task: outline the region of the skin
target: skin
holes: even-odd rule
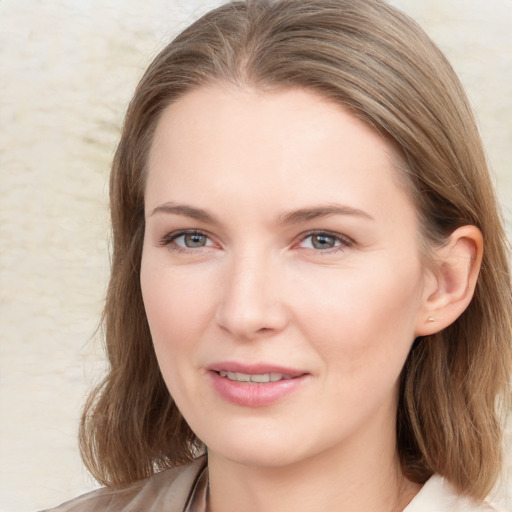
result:
[[[435,273],[425,267],[420,251],[418,218],[411,200],[396,178],[393,147],[347,111],[313,93],[299,89],[265,92],[216,84],[190,92],[166,110],[158,124],[150,153],[146,191],[146,226],[141,273],[142,293],[158,359],[167,386],[190,427],[208,447],[210,479],[210,511],[341,510],[348,512],[402,510],[420,488],[403,478],[396,454],[395,427],[398,378],[414,338],[453,320],[438,309],[435,328],[428,319],[443,297],[456,291],[453,284],[440,293],[445,272]],[[260,407],[235,404],[221,396],[211,383],[211,365],[221,361],[284,366],[302,371],[301,384],[276,402]],[[467,251],[475,261],[474,244],[465,232],[443,250],[456,254]],[[185,230],[197,230],[196,236],[183,236]]]

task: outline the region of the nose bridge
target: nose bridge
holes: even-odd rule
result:
[[[278,265],[265,250],[252,247],[237,254],[233,254],[227,266],[217,314],[217,321],[220,326],[239,338],[250,338],[256,335],[282,329],[286,322],[286,315],[283,300],[282,289],[279,285],[279,277],[281,273]]]

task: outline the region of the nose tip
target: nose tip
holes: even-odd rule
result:
[[[248,310],[246,304],[239,304],[235,307],[230,307],[230,311],[225,307],[222,308],[222,312],[218,317],[218,325],[224,330],[228,332],[238,339],[251,339],[263,335],[269,335],[273,333],[278,332],[282,329],[283,323],[277,314],[271,314],[271,308],[266,309],[266,311],[253,309]]]
[[[221,291],[221,299],[217,309],[216,320],[221,329],[228,332],[238,339],[251,339],[258,336],[267,335],[281,331],[287,325],[287,316],[283,293],[283,289],[280,285],[280,281],[266,269],[252,265],[247,265],[242,268],[234,269],[226,280],[225,285]]]

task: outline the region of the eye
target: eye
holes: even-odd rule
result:
[[[170,233],[163,238],[160,242],[160,246],[167,246],[172,250],[180,251],[181,250],[187,250],[200,249],[204,247],[208,247],[213,245],[212,241],[205,233],[198,231],[182,231],[180,232]]]
[[[198,248],[206,246],[208,242],[208,238],[204,234],[196,233],[187,233],[189,234],[184,234],[177,237],[174,240],[175,243],[180,246],[190,248]]]
[[[321,251],[327,251],[338,248],[341,250],[354,244],[351,239],[342,235],[328,232],[315,232],[313,233],[306,234],[299,244],[299,247]]]

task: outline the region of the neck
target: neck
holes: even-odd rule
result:
[[[274,512],[286,510],[297,512],[325,512],[335,510],[342,512],[401,512],[418,492],[420,487],[406,479],[401,471],[393,440],[393,444],[387,444],[387,449],[355,443],[349,448],[341,447],[286,466],[271,465],[267,466],[257,466],[231,461],[209,450],[210,494],[208,512]]]

